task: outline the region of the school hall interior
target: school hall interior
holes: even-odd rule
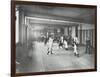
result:
[[[94,61],[95,63],[95,9],[93,8],[88,8],[70,7],[55,6],[39,5],[17,5],[15,11],[16,9],[16,71],[17,73],[34,72],[41,72],[54,71],[69,70],[88,69],[94,68],[95,64]],[[69,46],[68,50],[66,50],[63,48],[59,48],[58,46],[58,42],[55,41],[53,44],[53,51],[52,49],[53,54],[47,55],[47,45],[44,44],[44,41],[47,35],[48,36],[52,34],[56,41],[62,35],[68,39],[68,46]],[[79,57],[75,56],[73,53],[74,50],[72,45],[71,44],[71,37],[77,37],[79,41],[79,45],[77,46],[79,55]],[[87,42],[87,37],[89,40],[89,47],[88,49]],[[86,54],[86,50],[87,48],[87,52]]]

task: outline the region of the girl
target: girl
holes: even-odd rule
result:
[[[64,40],[64,47],[67,51],[68,49],[68,44],[66,40]]]
[[[50,54],[48,53],[53,54],[52,51],[53,42],[53,38],[51,37],[49,37],[48,43],[48,47],[47,52],[48,50],[47,55]]]
[[[60,38],[59,44],[59,48],[63,48],[63,39],[64,39],[62,35]]]
[[[79,42],[77,37],[74,37],[74,55],[78,57],[79,57],[79,52],[78,54],[77,46]]]

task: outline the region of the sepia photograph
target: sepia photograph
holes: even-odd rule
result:
[[[15,72],[20,75],[22,73],[44,73],[46,72],[48,74],[53,72],[57,72],[60,73],[60,71],[64,72],[73,71],[71,72],[78,71],[92,71],[92,70],[96,71],[96,57],[97,53],[96,48],[96,36],[97,38],[96,31],[96,6],[83,5],[65,4],[59,4],[35,2],[30,3],[26,2],[25,5],[23,1],[23,3],[18,2],[20,3],[14,3],[15,8],[11,8],[15,11],[11,14],[15,15],[15,21],[13,27],[15,24],[15,30],[16,31],[12,30],[13,34],[15,33],[15,36],[13,36],[11,37],[15,37],[15,42],[14,40],[15,46],[16,47],[13,46],[15,50],[15,56],[12,55],[13,61],[16,63],[12,65],[15,66]]]

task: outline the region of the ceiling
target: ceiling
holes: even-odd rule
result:
[[[45,18],[50,19],[61,20],[65,20],[73,22],[90,23],[90,24],[94,23],[95,17],[95,9],[91,8],[83,8],[69,7],[57,7],[51,6],[37,5],[30,5],[32,6],[26,5],[21,5],[20,8],[24,10],[27,17],[28,16],[34,16],[32,17],[36,16],[34,17]],[[35,20],[36,22],[38,21],[36,20]],[[41,22],[40,20],[39,22]]]

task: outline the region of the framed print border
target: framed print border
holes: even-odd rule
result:
[[[40,75],[49,74],[53,74],[68,73],[73,73],[84,72],[97,71],[97,6],[95,5],[84,5],[74,4],[70,4],[56,3],[43,2],[39,2],[27,1],[14,1],[12,0],[11,3],[11,75],[12,77],[17,76],[21,76],[36,75]],[[75,70],[63,70],[57,71],[43,72],[37,72],[23,73],[16,73],[16,43],[15,45],[16,38],[16,34],[15,36],[16,32],[16,27],[15,22],[16,18],[15,13],[15,9],[16,5],[40,5],[53,6],[57,6],[68,7],[66,6],[70,7],[74,7],[87,8],[94,8],[95,10],[95,22],[94,20],[95,24],[94,22],[95,26],[95,54],[94,52],[95,56],[95,58],[94,56],[95,60],[94,65],[95,65],[93,69],[89,69]]]

